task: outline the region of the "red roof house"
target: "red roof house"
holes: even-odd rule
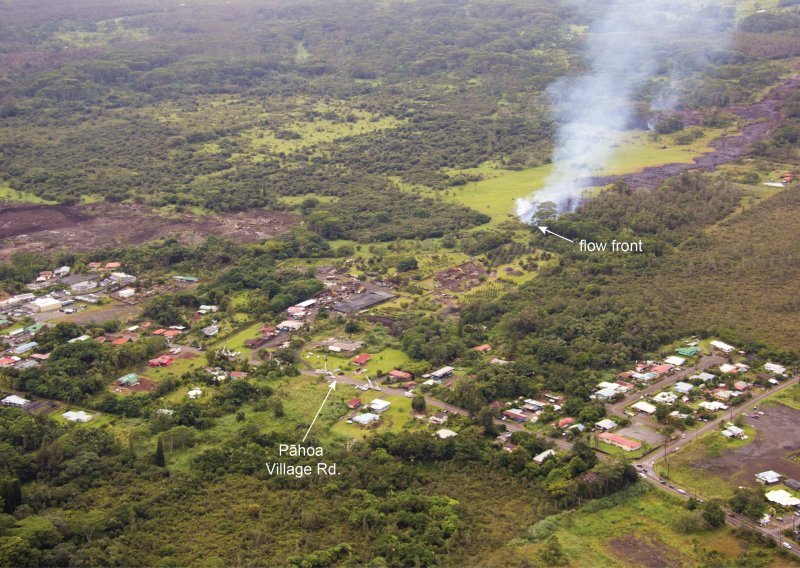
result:
[[[362,406],[362,401],[358,398],[354,398],[349,400],[346,403],[349,409],[356,409]]]
[[[638,449],[641,447],[641,443],[610,432],[604,432],[598,435],[598,438],[605,442],[621,448],[626,451],[633,451]]]
[[[166,331],[165,329],[161,328],[152,332],[154,336],[155,335],[164,335]]]
[[[490,344],[484,344],[473,347],[473,350],[479,352],[487,352],[491,350],[492,348]]]
[[[561,419],[557,422],[557,427],[562,429],[567,427],[575,423],[575,418],[570,417],[566,417]]]
[[[650,371],[660,375],[662,375],[667,373],[674,368],[673,367],[673,366],[669,364],[661,364],[663,365],[658,365],[653,367]]]
[[[414,377],[409,373],[398,370],[392,370],[387,374],[391,377],[395,379],[407,381]]]
[[[110,342],[114,345],[121,345],[131,341],[130,338],[126,337],[120,337]]]
[[[372,357],[372,355],[367,353],[363,353],[353,358],[353,360],[352,360],[355,364],[360,366],[366,364]]]
[[[175,360],[171,357],[166,355],[162,355],[149,361],[149,367],[165,367],[171,365]]]
[[[180,335],[183,333],[181,330],[169,329],[171,330],[167,330],[162,334],[166,337],[170,339]]]

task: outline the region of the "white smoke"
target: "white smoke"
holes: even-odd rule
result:
[[[557,203],[559,213],[571,211],[577,206],[583,191],[581,180],[601,173],[612,157],[633,115],[632,95],[663,68],[664,60],[674,42],[690,33],[694,34],[703,29],[697,22],[709,12],[702,15],[677,1],[665,2],[657,0],[610,0],[602,9],[602,14],[589,29],[586,45],[588,72],[556,82],[550,89],[558,125],[553,156],[553,169],[545,180],[544,187],[527,198],[517,199],[516,213],[524,222],[530,222],[543,202]],[[669,80],[663,93],[657,94],[658,106],[664,106],[666,98],[674,104],[674,94],[669,89]]]

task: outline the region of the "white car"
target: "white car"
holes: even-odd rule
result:
[[[785,542],[784,541],[783,546],[784,548],[788,549],[792,549],[792,547],[789,543]]]
[[[409,392],[404,393],[404,396],[407,398],[414,398],[414,393],[409,391]]]

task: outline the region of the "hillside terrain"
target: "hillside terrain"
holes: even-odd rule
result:
[[[534,0],[197,0],[5,0],[0,25],[0,566],[187,566],[396,567],[429,566],[719,567],[797,566],[800,542],[793,515],[800,497],[795,426],[800,405],[800,220],[800,5],[794,0],[628,3],[625,11],[646,19],[659,9],[651,56],[629,96],[621,126],[602,163],[558,160],[564,141],[563,85],[595,77],[603,58],[589,51],[603,33],[631,35],[604,23],[621,4]],[[536,200],[566,170],[585,193],[565,204],[543,200],[524,223],[519,200]],[[621,89],[628,69],[612,69]]]

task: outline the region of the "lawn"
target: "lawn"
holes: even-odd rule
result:
[[[190,357],[182,358],[183,354],[176,355],[167,354],[175,359],[173,364],[167,367],[150,367],[146,364],[139,368],[136,373],[158,381],[172,376],[178,378],[187,372],[206,366],[206,361],[205,357],[201,355],[197,355]]]
[[[710,475],[698,475],[698,469],[692,465],[705,459],[718,457],[727,451],[745,446],[755,439],[756,432],[752,426],[747,425],[743,426],[748,440],[728,438],[723,437],[718,429],[713,430],[707,433],[683,447],[678,453],[670,454],[669,459],[669,477],[675,484],[691,493],[696,493],[707,499],[716,497],[726,499],[730,497],[738,484],[730,480]],[[660,476],[667,477],[667,465],[663,459],[657,463],[656,469]]]
[[[30,204],[54,204],[55,202],[46,200],[32,193],[12,189],[7,182],[0,182],[0,201],[7,201]]]
[[[769,400],[779,402],[794,409],[800,410],[800,384],[795,384],[795,385],[781,391],[768,398]]]
[[[364,427],[358,424],[348,424],[343,417],[330,428],[331,434],[343,436],[347,438],[362,439],[373,432],[379,432],[388,430],[399,431],[413,424],[411,402],[411,398],[389,396],[377,391],[358,391],[348,385],[342,385],[346,392],[352,392],[354,397],[360,398],[364,406],[374,399],[379,398],[391,403],[390,408],[383,412],[377,427]]]
[[[448,192],[445,198],[462,204],[491,216],[492,220],[488,226],[495,226],[510,219],[514,219],[514,204],[516,199],[527,196],[543,186],[546,178],[552,168],[551,164],[517,171],[504,170],[490,163],[476,168],[465,170],[466,173],[483,175],[485,179]],[[707,150],[708,143],[721,134],[721,131],[708,131],[705,136],[688,145],[671,145],[665,140],[655,142],[648,139],[648,132],[632,132],[619,146],[613,158],[605,169],[596,175],[612,175],[635,172],[647,167],[670,163],[691,163],[692,159]]]
[[[515,551],[532,560],[551,533],[557,537],[571,567],[590,567],[656,566],[658,556],[675,560],[678,565],[698,565],[700,549],[717,550],[723,558],[734,558],[740,550],[740,545],[729,527],[714,530],[702,529],[684,533],[677,524],[689,513],[680,500],[647,486],[638,485],[612,497],[592,502],[574,512],[560,514],[538,523],[529,531],[531,543],[520,544]]]
[[[224,347],[231,351],[239,351],[244,357],[248,357],[252,350],[244,346],[244,342],[249,339],[253,339],[261,335],[259,331],[263,324],[259,322],[251,325],[213,344],[209,349],[220,349]]]

